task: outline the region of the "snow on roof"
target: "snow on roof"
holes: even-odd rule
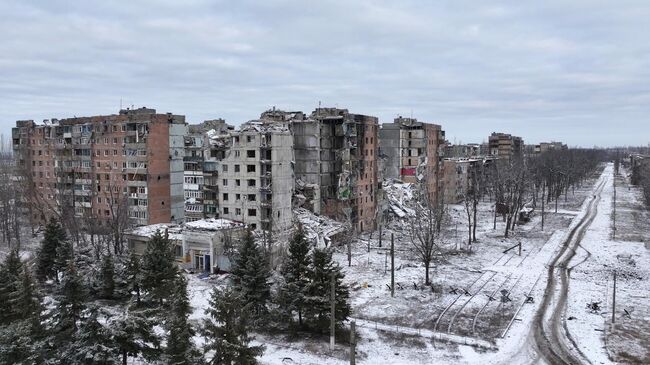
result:
[[[215,231],[225,229],[236,228],[240,228],[245,226],[241,223],[226,219],[207,218],[209,219],[204,219],[190,222],[186,222],[184,225],[185,228],[191,230],[200,230]]]
[[[161,223],[144,226],[136,227],[126,232],[129,234],[144,237],[150,238],[154,235],[156,231],[160,231],[163,234],[167,228],[170,239],[175,240],[182,240],[182,231],[181,227],[176,224],[170,223]]]

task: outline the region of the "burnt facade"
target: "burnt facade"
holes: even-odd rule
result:
[[[326,215],[340,221],[349,223],[355,230],[364,231],[375,229],[377,205],[376,197],[379,181],[377,161],[378,149],[378,121],[376,117],[350,113],[347,109],[329,108],[318,108],[307,117],[293,119],[291,127],[294,138],[295,162],[295,174],[298,186],[309,187],[310,209],[317,213]]]

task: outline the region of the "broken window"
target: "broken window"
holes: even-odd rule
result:
[[[255,150],[248,150],[246,151],[247,155],[247,158],[255,158]]]
[[[256,209],[248,209],[248,216],[256,216]]]
[[[254,165],[247,165],[247,171],[248,173],[255,172],[256,170],[256,166]]]

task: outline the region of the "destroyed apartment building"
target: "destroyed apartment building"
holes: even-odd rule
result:
[[[241,222],[255,229],[273,232],[283,232],[293,225],[292,200],[294,182],[293,165],[293,139],[288,128],[280,125],[265,125],[260,120],[244,123],[238,131],[232,131],[226,146],[220,151],[218,146],[211,147],[218,159],[216,166],[219,217]]]
[[[188,133],[184,115],[159,114],[153,109],[142,108],[120,110],[119,114],[46,120],[39,124],[31,120],[18,121],[12,131],[13,147],[19,168],[30,189],[27,197],[38,210],[33,212],[34,220],[43,222],[53,216],[59,215],[88,218],[86,221],[105,223],[110,220],[120,219],[123,213],[136,225],[173,222],[180,223],[184,221],[183,172],[184,136]]]
[[[408,183],[416,183],[421,185],[427,193],[430,202],[437,202],[441,183],[441,160],[444,154],[445,134],[440,125],[421,122],[414,118],[400,117],[394,119],[393,123],[383,123],[379,132],[380,144],[380,152],[384,159],[384,178],[395,179]]]
[[[378,121],[376,117],[350,113],[347,109],[329,108],[318,108],[308,117],[296,116],[291,124],[294,141],[296,186],[298,198],[304,200],[303,206],[318,214],[322,214],[348,224],[355,230],[364,231],[375,229],[377,212],[377,190],[379,186],[377,159],[378,149]]]

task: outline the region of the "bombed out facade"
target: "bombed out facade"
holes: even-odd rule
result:
[[[13,147],[18,165],[31,188],[29,198],[39,210],[32,213],[35,220],[42,222],[57,214],[68,214],[71,209],[75,216],[94,219],[100,222],[118,219],[117,215],[126,215],[135,225],[172,222],[181,223],[184,219],[183,176],[184,137],[188,133],[184,116],[169,114],[159,114],[153,109],[120,110],[119,114],[111,115],[46,120],[40,125],[31,120],[18,121],[12,131]]]

